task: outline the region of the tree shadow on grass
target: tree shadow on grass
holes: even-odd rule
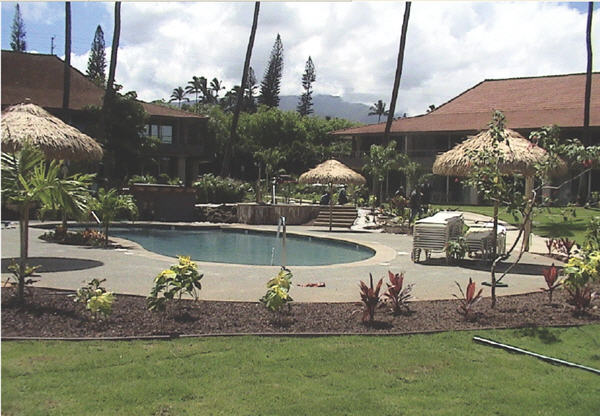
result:
[[[70,271],[83,270],[102,266],[104,263],[96,260],[61,257],[29,257],[27,260],[27,264],[32,265],[39,265],[41,266],[37,273]],[[1,273],[9,273],[8,266],[14,261],[18,262],[19,258],[2,258],[1,265]]]
[[[560,338],[547,328],[533,327],[526,327],[516,331],[517,335],[523,337],[527,337],[538,338],[542,343],[547,344],[552,344],[556,343],[561,342]]]

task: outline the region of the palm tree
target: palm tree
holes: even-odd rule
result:
[[[110,223],[116,219],[120,214],[126,214],[129,216],[137,216],[138,211],[132,196],[130,195],[118,195],[116,189],[111,189],[107,191],[102,187],[98,192],[97,198],[92,199],[89,206],[90,209],[100,216],[104,230],[105,238],[104,246],[108,246],[108,232]]]
[[[386,109],[386,104],[382,100],[378,100],[375,104],[368,109],[370,110],[368,114],[369,115],[378,115],[378,122],[380,122],[381,116],[384,115],[388,115],[388,111]]]
[[[408,23],[410,14],[411,2],[409,1],[405,3],[405,10],[403,19],[403,23],[401,31],[401,37],[397,61],[397,65],[392,94],[392,99],[384,133],[383,142],[387,143],[395,110],[395,109],[402,72],[405,47]]]
[[[176,88],[175,88],[172,93],[169,102],[176,101],[178,101],[178,107],[181,108],[181,102],[182,100],[189,101],[189,99],[184,96],[188,93],[180,86]]]
[[[63,99],[62,106],[68,123],[70,121],[69,104],[70,95],[71,75],[70,67],[71,49],[71,6],[70,2],[65,2],[65,53],[64,70],[63,93]]]
[[[594,2],[588,2],[588,13],[586,31],[587,68],[586,71],[586,80],[584,100],[584,112],[583,135],[583,143],[587,146],[591,145],[591,141],[589,125],[590,121],[590,104],[591,96],[592,74],[592,63],[593,59],[592,50],[592,38],[591,34],[592,26],[592,19],[594,7]],[[591,171],[587,175],[588,188],[586,197],[580,199],[584,200],[589,200],[591,189]],[[580,179],[580,185],[585,181],[583,175]],[[586,195],[583,192],[579,195]]]
[[[198,104],[198,94],[202,91],[202,87],[201,78],[204,78],[206,80],[204,77],[201,77],[193,76],[191,81],[188,82],[188,84],[185,89],[186,93],[188,94],[192,93],[195,94],[195,103]]]
[[[243,94],[238,94],[237,101],[232,120],[230,136],[226,144],[222,167],[220,175],[223,176],[228,176],[230,172],[230,164],[233,147],[237,137],[237,127],[239,119],[239,115],[242,104]],[[242,76],[241,86],[245,86],[248,85],[248,78],[250,62],[259,15],[260,2],[255,2],[255,6],[252,26],[247,49]]]
[[[222,85],[222,81],[220,81],[215,77],[210,83],[210,87],[211,95],[211,97],[213,92],[214,94],[214,102],[216,103],[218,102],[218,98],[220,91],[225,89],[225,86]]]
[[[57,161],[53,161],[47,164],[42,151],[25,142],[21,150],[12,155],[2,152],[2,185],[3,197],[10,203],[16,206],[19,214],[20,232],[20,253],[19,266],[16,272],[18,279],[18,300],[23,302],[25,281],[27,267],[26,262],[28,255],[28,228],[31,210],[36,204],[51,200],[58,201],[65,207],[81,207],[83,200],[78,196],[74,198],[72,191],[84,188],[86,184],[77,181],[83,177],[77,175],[61,179],[61,164]]]

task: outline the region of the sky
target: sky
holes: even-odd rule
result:
[[[588,3],[412,1],[403,70],[396,112],[410,115],[423,114],[431,103],[438,106],[485,79],[586,72],[585,34]],[[307,58],[311,56],[316,69],[314,93],[341,96],[345,101],[372,104],[380,99],[389,104],[395,73],[404,7],[402,2],[375,1],[367,2],[304,3],[300,2],[262,2],[251,63],[259,81],[263,76],[275,38],[280,33],[284,49],[284,68],[281,87],[281,95],[298,95],[302,92],[301,79]],[[217,77],[229,89],[240,82],[253,14],[254,2],[161,2],[157,3],[123,2],[121,12],[121,33],[115,82],[123,85],[123,91],[135,90],[140,98],[147,101],[163,98],[168,100],[174,88],[186,85],[194,76]],[[20,4],[26,32],[27,51],[50,54],[52,36],[54,36],[55,54],[64,59],[64,2],[24,2]],[[72,64],[85,73],[90,48],[97,25],[103,27],[109,61],[114,17],[114,3],[90,2],[72,2]],[[1,2],[1,49],[10,49],[10,35],[16,2]],[[593,19],[594,71],[600,70],[600,6],[596,5]]]

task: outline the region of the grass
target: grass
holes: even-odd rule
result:
[[[477,335],[596,368],[600,367],[600,324],[568,329],[551,328],[458,332],[396,337],[262,338],[258,337],[183,339],[173,341],[95,342],[2,342],[2,415],[131,415],[259,415],[263,414],[392,415],[455,415],[459,414],[544,415],[595,415],[600,407],[600,385],[598,376],[585,371],[552,365],[530,357],[510,353],[473,343],[472,336]]]
[[[580,244],[584,242],[586,230],[590,221],[593,217],[600,217],[600,209],[596,208],[570,207],[552,207],[550,208],[540,208],[534,213],[533,222],[533,232],[538,235],[549,238],[566,237]],[[432,207],[439,209],[448,209],[472,212],[489,216],[493,216],[493,207],[489,206],[453,205],[432,205]],[[513,224],[518,225],[520,218],[516,219],[503,208],[501,207],[499,211],[499,218],[504,221]]]

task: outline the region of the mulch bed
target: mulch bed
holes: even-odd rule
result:
[[[252,333],[368,333],[372,334],[403,333],[472,329],[576,325],[600,323],[600,310],[596,307],[583,316],[574,316],[572,306],[565,304],[565,291],[557,290],[554,295],[553,303],[549,305],[546,293],[538,293],[500,297],[495,309],[490,309],[490,298],[485,298],[476,305],[474,319],[466,322],[457,312],[458,301],[454,300],[410,302],[410,313],[394,316],[386,306],[377,310],[373,327],[361,323],[362,307],[360,303],[292,303],[288,311],[282,314],[273,313],[257,302],[191,301],[187,300],[175,301],[165,313],[147,311],[145,298],[140,296],[117,295],[112,314],[107,319],[93,320],[82,304],[76,303],[62,291],[30,287],[30,295],[25,306],[16,305],[13,298],[14,288],[2,288],[2,318],[1,323],[2,337],[122,337],[133,336]]]

